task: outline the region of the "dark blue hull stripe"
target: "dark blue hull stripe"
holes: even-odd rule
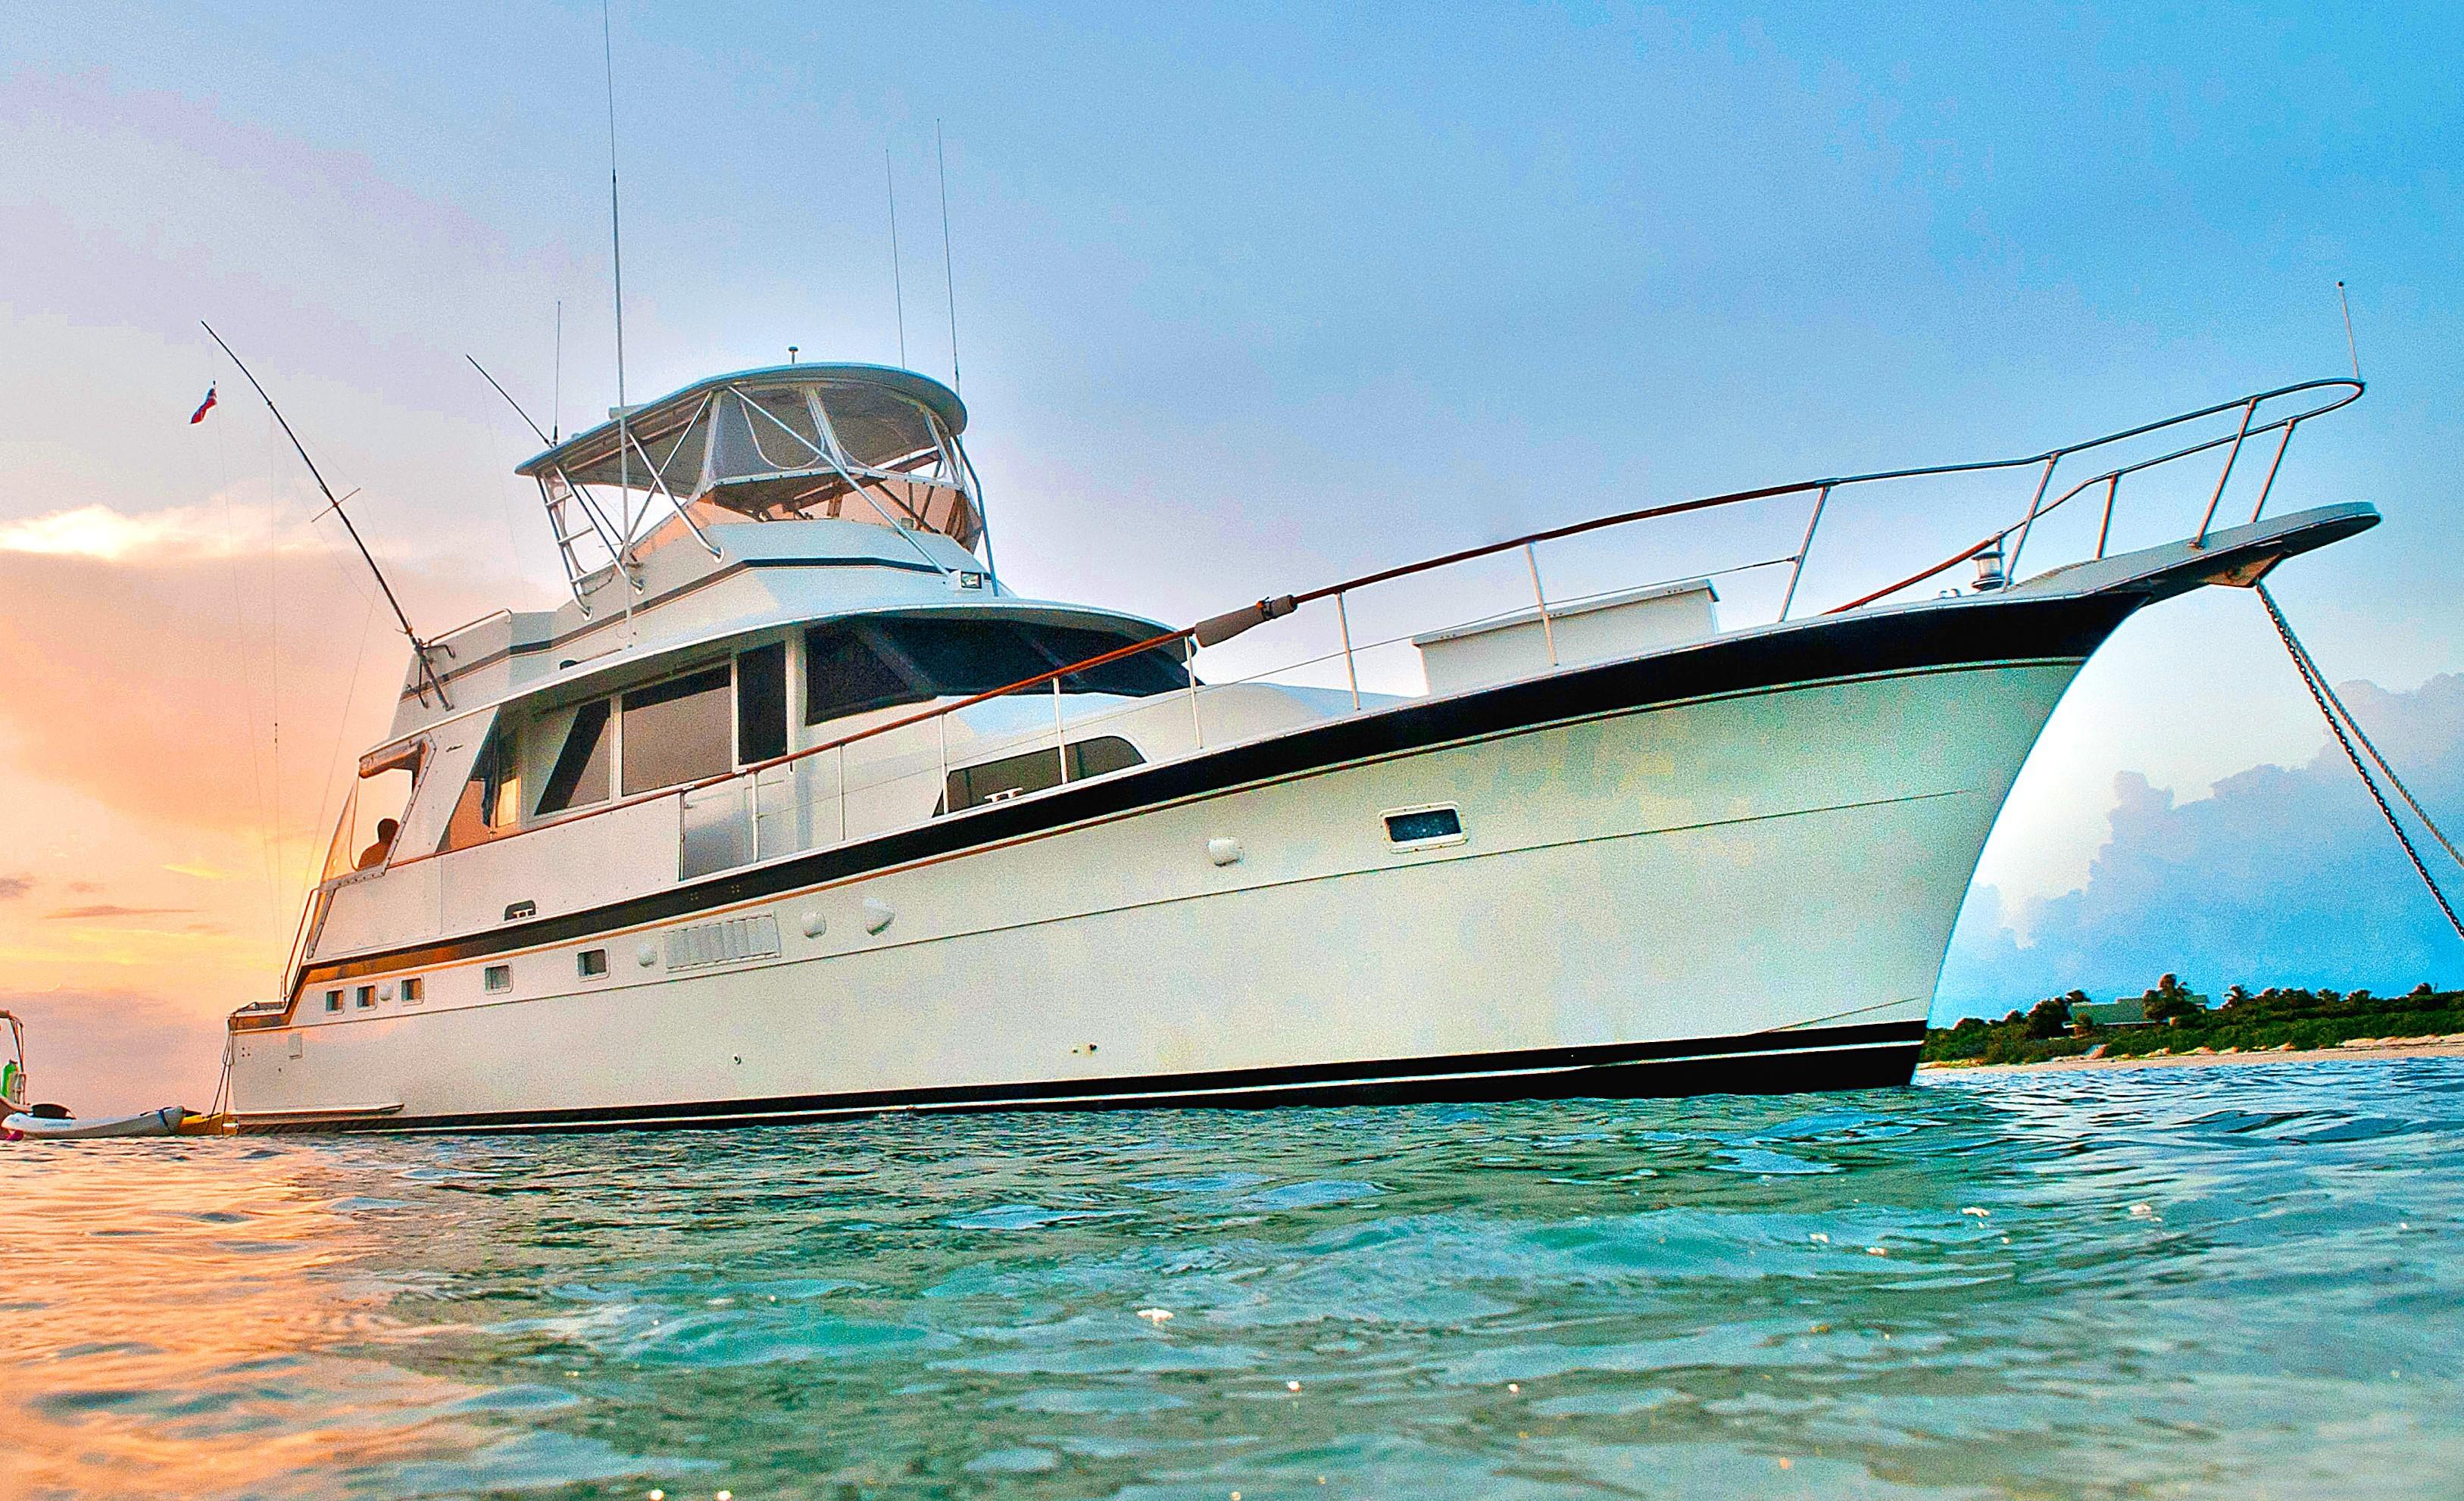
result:
[[[1774,1032],[1721,1037],[1184,1074],[627,1105],[582,1109],[251,1121],[243,1112],[238,1128],[253,1133],[540,1131],[711,1127],[801,1122],[893,1112],[1029,1111],[1388,1104],[1549,1098],[1646,1098],[1715,1093],[1769,1094],[1904,1085],[1911,1078],[1925,1025],[1915,1021]]]

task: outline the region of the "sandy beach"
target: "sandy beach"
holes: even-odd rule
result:
[[[1920,1065],[1919,1073],[2004,1073],[2221,1065],[2316,1060],[2396,1060],[2434,1057],[2464,1057],[2464,1036],[2448,1036],[2356,1040],[2334,1048],[2314,1050],[2263,1050],[2252,1052],[2193,1052],[2138,1056],[2072,1056],[2029,1063],[1981,1064],[1954,1062],[1927,1062]]]

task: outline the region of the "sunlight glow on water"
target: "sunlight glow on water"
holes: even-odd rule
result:
[[[1681,1495],[2454,1495],[2464,1446],[2464,1061],[2420,1060],[1957,1077],[1850,1096],[1319,1111],[889,1119],[805,1129],[542,1138],[202,1142],[0,1146],[8,1273],[0,1302],[0,1485],[10,1496],[599,1495],[1174,1497]]]

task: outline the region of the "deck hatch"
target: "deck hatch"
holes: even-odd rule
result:
[[[767,913],[697,925],[672,930],[666,937],[666,961],[670,970],[748,959],[773,957],[781,951],[776,917]]]

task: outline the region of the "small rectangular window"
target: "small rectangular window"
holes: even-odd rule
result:
[[[424,1000],[424,979],[417,977],[411,977],[401,981],[400,1000],[406,1006],[420,1005]]]
[[[492,965],[483,969],[483,990],[488,992],[501,992],[511,989],[510,965]]]
[[[328,1013],[342,1012],[342,992],[337,990],[325,992],[324,1001],[324,1009]]]
[[[581,951],[577,957],[578,973],[584,978],[605,976],[608,971],[608,961],[606,951],[603,947]]]
[[[361,986],[356,989],[354,995],[354,1006],[359,1009],[372,1009],[376,1003],[376,990],[374,986]]]
[[[737,659],[737,764],[752,764],[785,754],[787,748],[787,718],[784,643],[776,643],[741,653]]]
[[[1419,847],[1462,841],[1464,837],[1458,810],[1450,806],[1392,812],[1383,816],[1390,842],[1399,847]]]

